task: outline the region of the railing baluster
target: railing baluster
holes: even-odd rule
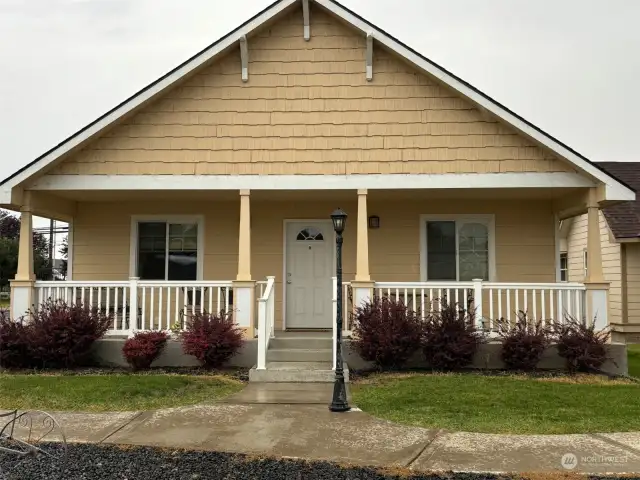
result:
[[[415,313],[416,309],[416,300],[417,302],[416,295],[416,290],[414,287],[412,291],[412,296],[413,310]]]
[[[175,287],[174,291],[175,295],[175,300],[174,317],[172,322],[172,326],[179,323],[182,330],[184,326],[183,322],[181,322],[179,311],[180,311],[179,304],[180,306],[180,289],[179,287]]]
[[[212,287],[208,289],[208,311],[211,315],[213,312],[213,290],[217,287]]]
[[[221,289],[220,287],[216,287],[217,293],[217,297],[216,314],[221,312],[222,310],[221,304],[222,306],[221,299]]]
[[[516,287],[515,292],[515,306],[516,318],[520,311],[519,306],[519,291]]]
[[[117,325],[118,317],[118,303],[119,289],[116,287],[114,290],[114,321]],[[121,328],[117,328],[116,326],[116,330],[120,329],[124,330],[124,311],[123,313],[121,323]],[[124,296],[123,298],[123,306],[124,304]]]
[[[545,323],[547,319],[546,317],[546,313],[545,294],[545,289],[541,289],[540,293],[541,297],[541,302],[542,316],[541,320]]]
[[[226,288],[225,289],[225,313],[227,313],[228,315],[230,308],[229,309],[230,302],[230,297],[231,289],[232,288],[228,287]]]
[[[166,305],[166,331],[170,331],[172,326],[171,321],[171,288],[167,286]]]
[[[489,296],[489,312],[490,318],[489,317],[490,326],[490,330],[493,326],[493,322],[495,321],[494,314],[494,301],[493,296],[494,292],[492,288],[488,288]]]
[[[141,327],[143,331],[146,330],[146,293],[147,289],[146,287],[142,287],[142,302],[141,309],[142,307],[141,323]],[[130,312],[130,322],[132,317],[133,319],[134,312]]]
[[[506,313],[507,321],[510,325],[511,321],[511,289],[506,289]]]
[[[425,312],[425,297],[424,292],[425,294],[424,288],[420,288],[421,296],[421,317],[424,318],[426,317]]]
[[[535,287],[532,291],[533,312],[533,320],[538,321],[537,313],[536,296],[536,291]]]
[[[150,289],[150,310],[149,325],[149,329],[152,330],[154,329],[154,309],[155,297],[154,299],[155,293],[154,294],[155,289],[156,288],[152,286]]]
[[[163,326],[163,293],[164,287],[161,285],[158,289],[159,300],[158,301],[158,330],[162,330],[163,329],[162,324]]]

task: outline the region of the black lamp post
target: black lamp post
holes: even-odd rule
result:
[[[338,207],[331,215],[336,236],[336,249],[337,305],[336,326],[337,330],[335,350],[336,354],[336,363],[333,396],[329,409],[333,412],[345,412],[351,409],[347,401],[346,387],[344,377],[342,353],[342,340],[343,318],[342,305],[343,307],[342,290],[342,247],[343,239],[342,234],[345,227],[347,214]]]

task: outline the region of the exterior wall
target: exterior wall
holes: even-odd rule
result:
[[[554,218],[550,202],[525,200],[442,200],[434,201],[385,200],[380,198],[369,202],[369,214],[380,216],[381,229],[369,230],[369,252],[371,277],[378,281],[420,281],[420,214],[495,214],[496,281],[531,282],[555,282]],[[123,280],[129,278],[131,215],[204,214],[204,280],[231,280],[236,278],[238,246],[239,202],[173,202],[162,203],[127,202],[119,203],[80,203],[74,223],[73,248],[73,280]],[[268,275],[276,275],[276,328],[282,328],[283,228],[285,219],[323,219],[335,208],[336,202],[331,200],[308,201],[253,201],[251,206],[252,226],[252,275],[254,280],[262,280]],[[340,202],[341,207],[350,214],[345,234],[343,259],[344,281],[351,281],[355,275],[357,202],[355,192],[352,201]]]
[[[381,48],[374,47],[373,82],[365,80],[365,37],[337,22],[316,8],[311,8],[312,40],[306,43],[302,36],[302,12],[297,10],[249,41],[249,82],[242,84],[239,48],[154,102],[49,172],[53,174],[348,174],[464,173],[575,171],[571,167],[507,127],[483,115],[468,102]]]
[[[626,323],[635,324],[640,324],[640,244],[636,243],[628,243],[624,245],[625,253],[626,283],[627,314]]]
[[[609,311],[610,323],[618,323],[623,321],[621,250],[620,244],[611,241],[608,225],[601,211],[599,215],[604,280],[610,283],[609,298]],[[587,214],[575,218],[567,239],[568,275],[568,282],[584,282],[584,274],[583,253],[587,247]]]

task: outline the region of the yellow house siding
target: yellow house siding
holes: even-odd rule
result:
[[[302,36],[302,13],[297,11],[249,40],[249,82],[242,84],[239,53],[237,49],[172,90],[50,172],[56,174],[327,174],[459,173],[574,171],[570,167],[506,126],[483,115],[470,103],[381,48],[374,47],[373,82],[365,80],[365,37],[338,23],[317,9],[312,9],[312,40],[306,43]]]
[[[495,214],[496,281],[515,282],[553,282],[555,277],[554,235],[553,216],[550,202],[517,200],[507,202],[482,200],[408,201],[373,199],[369,202],[369,213],[380,217],[381,229],[369,230],[369,252],[371,276],[376,281],[420,281],[420,214]],[[129,279],[131,215],[203,215],[205,228],[204,243],[204,280],[234,280],[237,272],[239,202],[173,202],[80,203],[74,223],[73,252],[73,280],[124,280]],[[273,274],[276,278],[276,328],[282,328],[282,301],[284,265],[284,219],[326,219],[337,203],[332,200],[288,201],[261,201],[252,201],[252,276],[256,281]],[[338,202],[349,215],[344,243],[343,264],[345,282],[355,276],[357,206],[355,192],[352,200]]]
[[[627,310],[628,314],[627,323],[640,324],[640,244],[634,243],[625,244],[626,256]]]
[[[607,224],[601,211],[599,215],[600,225],[600,234],[604,277],[606,282],[610,282],[609,299],[609,314],[611,323],[622,322],[622,283],[621,250],[620,244],[611,241]],[[583,252],[587,249],[587,216],[583,215],[575,218],[567,240],[568,266],[568,280],[572,282],[584,282]]]

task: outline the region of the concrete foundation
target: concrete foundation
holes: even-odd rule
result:
[[[122,338],[106,338],[96,342],[93,349],[93,355],[99,365],[126,367],[127,364],[122,355],[122,348],[126,339]],[[182,352],[181,344],[175,340],[170,340],[161,356],[154,362],[153,366],[162,367],[181,367],[198,366],[198,362],[193,357],[186,355]],[[486,369],[500,369],[505,367],[501,359],[501,344],[497,342],[490,342],[480,346],[474,358],[471,368]],[[610,343],[608,347],[610,359],[603,365],[603,370],[608,373],[624,375],[628,374],[626,343]],[[255,366],[257,357],[257,339],[251,339],[246,341],[239,353],[230,359],[227,366],[234,367],[251,368]],[[344,358],[349,369],[356,370],[370,369],[374,364],[365,361],[352,349],[350,339],[345,339]],[[556,346],[552,345],[546,351],[538,367],[542,369],[564,369],[564,360],[558,355]],[[300,373],[287,362],[273,362],[280,365],[281,381],[301,381],[292,379],[291,375]],[[429,366],[423,357],[421,351],[417,351],[405,366],[409,368],[428,368]],[[321,369],[323,374],[317,374],[319,378],[311,381],[328,381],[333,372],[329,369]],[[259,375],[254,375],[254,381],[267,381]]]
[[[99,365],[115,367],[126,367],[128,366],[122,354],[122,349],[126,340],[123,338],[106,338],[97,341],[94,345],[92,353],[95,360]],[[184,354],[180,342],[173,339],[169,340],[161,356],[153,363],[152,367],[184,367],[199,366],[198,361],[194,357]],[[257,356],[257,340],[251,339],[245,341],[244,345],[240,351],[233,357],[229,361],[225,366],[234,367],[250,368],[255,365]]]
[[[482,344],[476,354],[470,367],[480,369],[501,369],[506,367],[501,359],[501,346],[500,342],[495,341]],[[607,346],[610,358],[603,367],[603,371],[612,374],[624,375],[628,374],[626,343],[612,343]],[[562,370],[565,366],[564,360],[558,355],[556,346],[552,345],[545,352],[538,366],[541,369]],[[352,370],[368,369],[373,367],[373,363],[364,361],[351,346],[350,340],[346,340],[345,351],[345,361]],[[406,364],[406,368],[430,368],[423,356],[421,351],[417,351]]]

